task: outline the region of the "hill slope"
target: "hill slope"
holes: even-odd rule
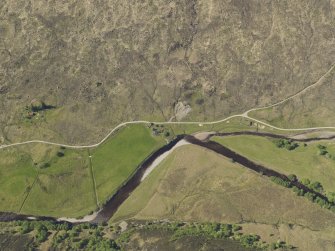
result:
[[[306,199],[295,195],[292,191],[275,184],[269,180],[214,153],[196,146],[183,146],[167,158],[135,191],[119,209],[112,219],[114,221],[130,218],[142,220],[151,219],[166,219],[186,221],[237,223],[243,224],[249,232],[253,232],[258,234],[267,241],[272,242],[280,239],[304,250],[335,250],[330,242],[335,230],[335,214],[312,203]]]
[[[175,115],[179,119],[211,120],[281,99],[314,82],[328,70],[333,63],[335,53],[334,24],[334,1],[239,1],[202,0],[182,1],[134,1],[111,0],[91,1],[15,1],[5,0],[0,3],[0,141],[15,141],[33,137],[55,139],[63,138],[72,143],[88,143],[105,134],[110,127],[122,121],[143,118],[166,120]],[[36,100],[56,108],[40,112],[27,120],[26,107]]]

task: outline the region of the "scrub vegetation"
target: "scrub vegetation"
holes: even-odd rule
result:
[[[120,0],[82,1],[66,2],[37,0],[33,2],[4,0],[0,6],[1,19],[0,24],[0,142],[15,142],[35,138],[49,139],[66,143],[91,143],[104,136],[114,126],[122,122],[140,119],[155,121],[182,120],[211,121],[281,100],[319,80],[334,64],[335,46],[332,29],[335,25],[333,15],[335,7],[331,1],[245,1],[197,0],[167,1],[163,0],[127,1]],[[332,91],[332,79],[323,90],[313,90],[310,97],[282,109],[285,123],[300,127],[306,124],[326,124],[334,120],[331,106],[334,102]],[[38,112],[27,122],[22,119],[26,114],[25,108],[34,105],[39,111],[42,103],[56,108]]]
[[[322,78],[320,82],[313,88],[290,100],[275,107],[260,110],[249,113],[250,116],[279,127],[288,128],[310,127],[323,126],[334,126],[333,121],[335,120],[335,116],[333,111],[334,97],[333,92],[335,85],[335,67],[333,67],[331,71]]]
[[[278,241],[275,243],[267,243],[261,240],[259,236],[254,234],[246,234],[242,232],[242,227],[238,225],[214,223],[201,223],[195,222],[191,223],[163,221],[133,221],[126,223],[127,227],[123,229],[118,224],[104,225],[97,225],[85,223],[73,225],[67,223],[43,221],[17,221],[9,223],[0,223],[0,241],[2,248],[12,250],[14,247],[17,250],[47,250],[51,249],[64,250],[139,250],[151,250],[153,245],[160,250],[190,250],[199,249],[202,245],[205,250],[212,250],[218,247],[227,248],[232,251],[263,250],[268,250],[274,246],[272,250],[280,248],[293,249],[293,246],[287,244],[283,241]]]

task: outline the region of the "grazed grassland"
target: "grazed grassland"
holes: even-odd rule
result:
[[[0,201],[0,211],[10,211],[36,215],[77,217],[85,215],[95,210],[111,196],[121,184],[127,180],[137,167],[150,153],[166,143],[163,135],[153,136],[152,131],[145,125],[133,125],[122,129],[103,144],[94,150],[75,150],[41,144],[32,144],[30,148],[24,146],[7,149],[0,151]],[[92,165],[92,173],[90,169],[89,155],[91,155]],[[96,204],[96,194],[98,195],[99,205]],[[95,179],[95,186],[92,180]]]
[[[166,143],[163,137],[157,136],[152,136],[151,130],[144,125],[132,125],[120,130],[116,135],[112,137],[105,143],[92,151],[92,165],[96,183],[96,187],[98,194],[98,198],[101,203],[113,194],[119,186],[123,184],[136,169],[141,162],[155,150]]]
[[[290,151],[276,146],[272,139],[255,136],[248,136],[238,136],[218,137],[212,138],[216,141],[224,145],[254,161],[262,164],[272,169],[287,175],[292,174],[296,174],[300,179],[307,178],[313,181],[318,181],[322,183],[326,191],[335,191],[335,186],[334,182],[335,176],[335,162],[334,160],[318,154],[319,150],[317,146],[320,144],[327,146],[328,151],[335,154],[335,146],[334,142],[324,141],[309,143],[305,146],[301,142],[299,147],[294,150]]]
[[[38,170],[38,176],[34,185],[21,211],[21,212],[36,215],[54,216],[58,217],[62,216],[75,217],[86,215],[87,213],[96,209],[94,194],[89,168],[88,155],[86,150],[64,150],[64,157],[58,157],[56,156],[50,159],[50,165],[49,167]]]
[[[299,225],[303,228],[311,229],[322,232],[327,229],[332,232],[335,228],[334,222],[335,214],[312,203],[306,199],[297,196],[291,191],[272,183],[269,179],[265,178],[218,155],[195,146],[184,146],[172,154],[158,167],[152,173],[133,193],[113,217],[112,222],[128,218],[143,219],[170,219],[190,221],[198,220],[203,221],[239,223],[263,223],[267,225]],[[318,236],[320,246],[329,247],[329,235]],[[297,239],[290,239],[290,244],[297,246],[306,245]],[[313,241],[306,240],[311,246]]]

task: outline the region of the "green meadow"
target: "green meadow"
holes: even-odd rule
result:
[[[5,149],[0,151],[0,211],[5,211],[36,215],[41,215],[59,217],[78,217],[83,216],[95,210],[109,198],[134,172],[139,164],[153,151],[167,143],[163,135],[153,136],[152,131],[147,125],[131,125],[121,129],[100,146],[94,149],[69,149],[41,144],[36,144]],[[97,205],[96,194],[99,200]]]
[[[92,151],[92,164],[98,197],[99,202],[103,203],[116,192],[117,188],[121,186],[135,171],[139,164],[151,153],[165,144],[167,143],[164,138],[160,136],[152,136],[151,130],[147,126],[139,125],[130,125],[122,129],[105,143]]]
[[[245,135],[241,136],[215,137],[212,139],[227,147],[248,158],[269,168],[285,174],[295,174],[300,179],[308,178],[313,181],[319,181],[324,187],[326,191],[335,191],[335,185],[334,181],[335,177],[335,160],[326,157],[318,154],[318,145],[325,145],[330,153],[335,154],[335,146],[334,142],[324,141],[315,142],[304,145],[304,143],[299,143],[299,147],[291,151],[284,148],[278,148],[273,141],[273,139],[256,136],[250,136]]]

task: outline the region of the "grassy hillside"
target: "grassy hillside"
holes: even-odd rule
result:
[[[335,160],[331,159],[319,154],[319,150],[318,145],[322,145],[326,146],[329,152],[335,154],[335,146],[333,142],[321,141],[320,142],[308,143],[305,147],[303,143],[300,143],[299,147],[291,151],[284,148],[278,148],[272,139],[254,136],[233,136],[229,137],[215,137],[214,140],[227,147],[248,158],[269,168],[288,175],[293,174],[297,175],[299,179],[308,179],[321,182],[325,190],[335,192],[335,186],[334,182],[335,176]]]
[[[253,1],[189,0],[158,1],[114,0],[61,2],[48,0],[19,1],[3,0],[0,5],[0,125],[0,141],[16,141],[31,138],[44,138],[61,140],[74,143],[90,143],[103,136],[114,125],[124,121],[139,119],[169,120],[173,116],[185,120],[211,120],[276,101],[292,94],[318,80],[334,64],[335,46],[333,31],[335,6],[332,1],[314,1],[310,0],[296,1]],[[54,107],[30,116],[25,107],[37,101]]]
[[[139,219],[170,219],[188,221],[203,221],[239,223],[248,223],[254,226],[252,231],[271,241],[281,239],[304,250],[328,250],[331,246],[329,241],[331,237],[326,233],[334,233],[335,227],[334,222],[335,214],[319,207],[306,199],[297,196],[291,191],[273,183],[268,179],[258,175],[218,155],[195,146],[185,146],[180,148],[166,159],[133,193],[119,209],[112,219],[113,222],[128,218]],[[299,238],[290,237],[291,233],[296,233],[296,225],[305,230],[300,232],[312,238],[303,241]],[[261,228],[257,228],[257,223],[262,223],[275,229],[285,229],[285,231],[276,231],[266,232]],[[318,242],[314,242],[317,238]]]
[[[334,90],[335,86],[335,66],[334,69],[331,71],[314,87],[286,102],[274,107],[251,112],[250,116],[280,127],[287,128],[315,127],[326,126],[335,126],[334,122],[335,120],[335,113],[333,107],[335,100]]]

